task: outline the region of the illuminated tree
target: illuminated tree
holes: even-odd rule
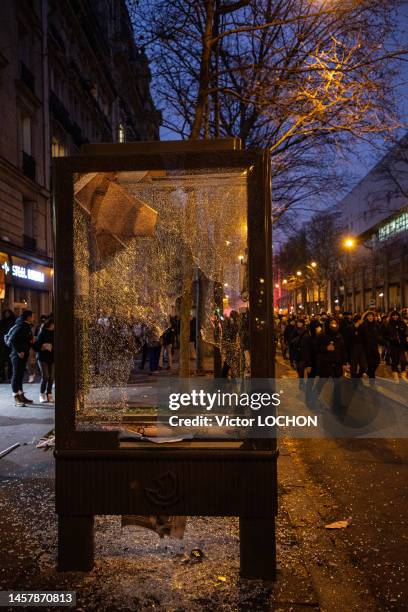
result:
[[[147,0],[142,4],[130,2],[138,43],[146,47],[153,65],[153,88],[159,103],[164,107],[164,126],[183,138],[220,136],[239,136],[247,147],[269,147],[271,151],[274,183],[274,219],[278,219],[293,206],[304,206],[339,186],[336,160],[345,151],[350,152],[357,139],[367,140],[389,134],[398,124],[393,107],[393,82],[402,50],[394,46],[392,37],[399,0],[252,0],[237,2],[222,0],[175,0],[170,3],[160,0]]]

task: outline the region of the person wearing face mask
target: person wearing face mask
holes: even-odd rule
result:
[[[379,346],[381,342],[381,336],[380,327],[376,319],[375,314],[371,311],[367,311],[363,316],[363,320],[362,327],[364,331],[363,338],[363,345],[367,366],[367,374],[369,378],[370,384],[374,384],[377,369],[380,363],[380,359]]]
[[[363,375],[367,369],[366,353],[364,348],[365,344],[365,329],[362,325],[363,320],[360,314],[356,314],[353,318],[353,323],[347,327],[343,335],[347,356],[347,360],[350,365],[350,372],[352,380],[356,382],[360,382]]]
[[[322,331],[322,326],[319,320],[312,320],[306,332],[302,337],[301,346],[302,360],[306,376],[305,393],[305,397],[306,405],[309,406],[312,404],[312,394],[314,382],[317,372],[318,343],[318,339]]]
[[[292,357],[293,362],[295,366],[298,375],[299,381],[299,386],[302,390],[304,387],[304,365],[302,355],[302,339],[307,332],[307,330],[304,319],[300,318],[296,322],[295,332],[294,333],[290,345],[290,350]]]
[[[384,338],[389,352],[391,363],[392,376],[395,382],[399,382],[399,371],[401,374],[401,379],[406,382],[408,382],[407,374],[406,370],[407,364],[405,353],[406,348],[408,344],[408,330],[398,311],[393,310],[390,314],[388,323],[384,331]]]
[[[289,350],[289,358],[290,364],[293,368],[294,366],[293,351],[291,347],[291,342],[293,338],[296,333],[296,322],[295,318],[290,318],[285,328],[284,333],[284,339],[285,343]]]
[[[327,378],[331,378],[334,380],[333,401],[333,406],[337,409],[341,404],[341,392],[340,383],[346,367],[347,360],[345,347],[343,339],[339,331],[338,323],[336,319],[330,319],[326,326],[326,330],[318,336],[317,343],[317,371],[318,379],[313,390],[314,397],[318,399]]]

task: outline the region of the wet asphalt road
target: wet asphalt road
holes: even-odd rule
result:
[[[184,557],[156,549],[157,543],[153,535],[123,536],[117,520],[112,517],[100,518],[97,523],[97,568],[87,577],[79,574],[59,575],[55,573],[55,516],[53,512],[53,465],[51,452],[35,451],[32,444],[18,448],[3,461],[2,493],[0,503],[2,554],[0,582],[1,586],[75,588],[81,594],[83,609],[246,610],[302,610],[318,608],[318,593],[313,593],[308,567],[302,568],[302,550],[286,543],[296,540],[295,530],[284,510],[285,503],[282,496],[283,513],[279,519],[278,540],[281,544],[280,562],[282,566],[281,583],[273,596],[268,587],[247,591],[237,580],[237,523],[229,519],[197,519],[190,522],[186,550],[198,543],[206,549],[208,560],[201,566],[186,566]],[[351,516],[352,522],[350,528],[328,532],[335,550],[347,558],[357,574],[363,574],[370,596],[374,596],[380,611],[408,611],[408,440],[362,439],[287,440],[282,446],[282,452],[291,452],[297,476],[303,473],[305,489],[315,502],[322,525]],[[26,431],[27,419],[15,421],[8,408],[2,434],[12,443],[15,430],[21,430],[28,441],[32,431]],[[48,430],[52,422],[52,412],[44,407],[44,414],[34,420],[35,434]],[[284,365],[278,371],[290,377],[294,374]],[[299,597],[301,580],[306,582]],[[332,570],[336,581],[336,561]],[[359,606],[358,611],[365,612],[368,608]]]
[[[290,440],[289,445],[294,451],[299,470],[303,471],[316,499],[319,513],[326,523],[351,517],[352,523],[350,528],[329,532],[335,543],[343,545],[353,564],[364,572],[371,592],[375,597],[381,610],[408,611],[408,438],[392,439],[375,438],[367,439],[322,439]],[[279,360],[278,375],[295,376],[288,366]]]

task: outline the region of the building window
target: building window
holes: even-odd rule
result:
[[[22,149],[25,154],[31,155],[32,151],[32,147],[31,118],[28,116],[22,116]]]
[[[123,124],[119,124],[118,133],[118,140],[120,143],[124,143],[126,139],[126,135],[125,128]]]
[[[65,144],[55,137],[53,137],[52,140],[52,157],[62,157],[66,155],[67,153]]]
[[[32,127],[31,118],[26,115],[22,115],[21,120],[21,134],[22,166],[21,165],[23,173],[29,178],[34,181],[36,180],[36,163],[34,158],[32,155]]]
[[[14,287],[14,301],[15,303],[27,305],[28,301],[28,289],[23,288],[19,287]]]
[[[24,230],[24,235],[31,237],[33,236],[34,224],[34,202],[30,200],[23,200],[23,208]]]
[[[400,215],[389,222],[381,226],[378,231],[378,239],[381,241],[387,240],[389,238],[395,235],[408,230],[408,212],[405,212]]]

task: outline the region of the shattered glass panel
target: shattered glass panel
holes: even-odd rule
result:
[[[76,423],[79,428],[91,428],[128,422],[138,415],[154,414],[154,403],[149,397],[156,381],[163,378],[194,376],[244,378],[250,375],[247,261],[247,168],[222,169],[194,171],[166,170],[79,174],[74,177],[74,253],[76,373]]]

